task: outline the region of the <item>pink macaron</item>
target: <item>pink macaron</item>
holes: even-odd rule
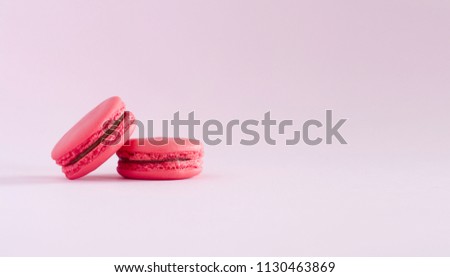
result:
[[[139,139],[130,139],[117,153],[119,160],[117,170],[119,174],[126,178],[134,179],[155,180],[172,180],[189,178],[199,174],[202,170],[203,145],[197,140],[177,138],[159,138],[151,140],[144,138]]]
[[[96,169],[121,148],[134,129],[134,117],[132,113],[125,110],[125,105],[119,97],[115,96],[107,99],[94,108],[72,127],[58,142],[54,147],[52,151],[51,156],[62,169],[68,179],[76,179],[82,177]]]

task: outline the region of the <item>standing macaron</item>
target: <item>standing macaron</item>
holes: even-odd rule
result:
[[[158,180],[172,180],[189,178],[199,174],[202,170],[203,145],[197,140],[177,138],[162,138],[151,140],[144,138],[139,139],[130,139],[117,153],[119,159],[117,170],[119,174],[126,178],[135,179]]]
[[[134,117],[132,113],[125,110],[125,105],[119,97],[115,96],[105,100],[88,113],[65,134],[54,147],[52,151],[51,156],[62,169],[68,179],[76,179],[84,176],[97,168],[121,148],[127,138],[134,131]]]

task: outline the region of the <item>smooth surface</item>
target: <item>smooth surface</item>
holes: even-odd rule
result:
[[[0,255],[71,255],[182,256],[186,255],[261,256],[372,255],[405,256],[450,255],[450,172],[450,118],[449,114],[450,92],[450,1],[351,1],[108,1],[40,1],[2,0],[0,4],[0,113],[4,132],[0,138]],[[257,146],[205,146],[205,169],[197,178],[173,182],[154,182],[125,180],[116,173],[117,158],[113,157],[91,175],[79,180],[67,181],[49,157],[52,148],[68,125],[80,119],[92,106],[111,95],[119,95],[138,119],[155,119],[157,135],[161,135],[161,119],[170,119],[177,110],[183,120],[191,110],[201,120],[261,119],[269,109],[274,119],[293,119],[297,130],[303,121],[314,118],[324,121],[325,109],[332,109],[336,118],[349,118],[341,130],[349,145],[289,146],[269,146],[262,142]],[[239,142],[239,129],[233,126],[233,142]],[[311,135],[323,135],[323,129],[317,129]]]
[[[204,147],[202,142],[198,140],[190,140],[186,138],[160,137],[152,138],[143,137],[141,138],[136,138],[128,140],[127,143],[116,153],[119,157],[131,160],[145,160],[149,159],[153,160],[157,160],[180,157],[191,154],[192,156],[196,156],[203,152]],[[189,156],[185,157],[189,159]]]

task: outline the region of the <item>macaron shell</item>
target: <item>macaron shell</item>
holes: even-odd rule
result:
[[[131,179],[152,180],[174,180],[185,179],[193,177],[199,174],[202,170],[202,168],[195,168],[175,170],[155,169],[144,171],[124,169],[118,166],[117,171],[118,173],[125,178]]]
[[[73,150],[78,148],[89,139],[94,136],[99,130],[103,130],[103,124],[125,110],[125,105],[119,97],[115,96],[105,100],[93,109],[80,120],[70,129],[65,134],[58,142],[52,150],[51,157],[55,160],[59,160]]]
[[[130,139],[116,154],[121,158],[126,158],[133,159],[132,156],[136,157],[138,159],[137,153],[154,155],[161,154],[171,153],[190,152],[203,152],[203,146],[200,141],[196,140],[191,140],[183,138],[155,138],[151,139],[158,142],[155,143],[147,138],[142,138],[140,139]],[[146,155],[140,155],[143,157]]]

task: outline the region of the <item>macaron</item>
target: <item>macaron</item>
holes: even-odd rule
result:
[[[131,139],[121,148],[117,152],[119,159],[117,170],[124,178],[150,180],[173,180],[190,178],[199,174],[202,170],[203,146],[200,141],[191,139],[181,138],[156,138],[154,139],[143,138],[139,139]]]
[[[63,136],[54,147],[51,154],[53,160],[62,167],[62,171],[68,179],[76,179],[84,176],[96,169],[121,148],[134,129],[134,115],[130,112],[125,110],[125,104],[119,97],[115,96],[105,100],[89,112],[70,129]]]

